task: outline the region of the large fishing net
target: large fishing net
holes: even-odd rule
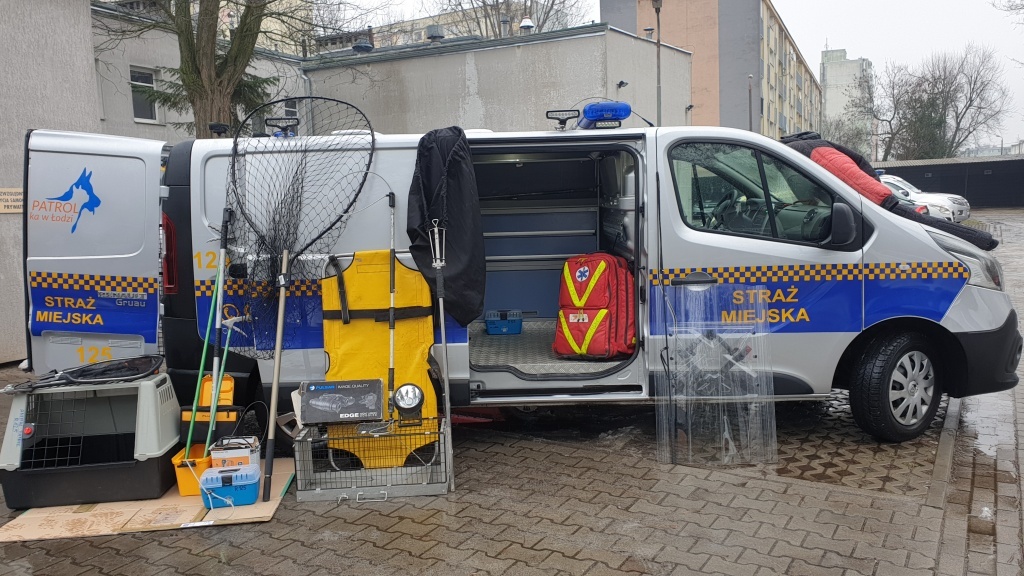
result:
[[[251,112],[234,135],[226,205],[234,214],[228,232],[230,269],[224,301],[249,316],[248,327],[240,325],[246,336],[236,335],[232,341],[233,351],[250,357],[268,359],[273,357],[276,331],[279,287],[282,280],[287,288],[282,349],[322,348],[321,307],[318,284],[327,256],[336,245],[364,185],[373,156],[375,140],[370,122],[360,110],[345,102],[321,97],[300,97],[270,102]],[[287,277],[282,277],[282,253],[289,251]]]

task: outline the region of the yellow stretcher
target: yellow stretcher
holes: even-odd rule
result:
[[[365,468],[402,467],[413,451],[438,441],[438,415],[436,394],[428,373],[428,355],[434,340],[430,288],[419,271],[408,268],[396,259],[395,270],[395,389],[407,383],[415,384],[423,391],[424,399],[420,419],[402,419],[396,408],[388,414],[388,380],[389,358],[390,250],[355,252],[352,263],[341,274],[341,284],[337,275],[325,277],[321,282],[324,316],[324,347],[328,361],[326,380],[330,382],[375,379],[381,379],[384,383],[382,415],[390,425],[379,427],[387,433],[359,433],[368,426],[356,424],[327,424],[327,448],[347,451],[357,457]]]

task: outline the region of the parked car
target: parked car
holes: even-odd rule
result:
[[[898,176],[882,174],[879,179],[899,197],[928,205],[931,215],[958,223],[970,218],[970,207],[968,201],[962,196],[939,193],[931,193],[925,192]]]

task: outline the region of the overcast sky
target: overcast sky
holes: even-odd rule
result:
[[[826,44],[832,49],[846,49],[848,58],[866,57],[881,71],[888,61],[916,65],[933,52],[960,50],[971,41],[994,48],[1000,58],[1004,69],[1004,81],[1013,95],[1013,111],[1004,119],[1002,132],[982,139],[997,146],[1002,135],[1005,146],[1024,138],[1024,67],[1013,60],[1024,61],[1024,26],[1016,25],[1011,16],[994,8],[989,0],[802,0],[772,0],[803,55],[817,77],[819,72],[820,55]],[[584,0],[590,6],[586,20],[600,20],[599,0]],[[423,0],[399,0],[408,8],[421,6]],[[667,4],[687,0],[666,0]]]
[[[1024,137],[1024,67],[1012,60],[1024,61],[1024,26],[1017,25],[1011,16],[994,8],[989,0],[861,0],[841,3],[833,0],[772,0],[804,56],[817,74],[819,70],[820,54],[826,43],[832,49],[846,49],[848,58],[866,57],[881,71],[887,62],[897,62],[915,65],[934,52],[961,50],[969,41],[994,48],[1004,68],[1004,81],[1013,96],[1013,111],[1004,119],[1002,132],[982,139],[997,146],[1001,135],[1006,146]]]

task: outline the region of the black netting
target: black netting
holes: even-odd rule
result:
[[[375,142],[371,124],[359,109],[345,102],[315,96],[280,100],[260,106],[243,123],[245,130],[235,134],[228,184],[227,206],[235,212],[229,233],[230,270],[224,300],[249,314],[250,322],[238,325],[247,335],[236,334],[230,343],[233,351],[256,359],[273,357],[278,304],[278,277],[282,270],[282,253],[289,251],[288,283],[283,340],[285,349],[319,347],[317,325],[321,315],[318,281],[322,276],[326,255],[334,248],[367,177]]]

